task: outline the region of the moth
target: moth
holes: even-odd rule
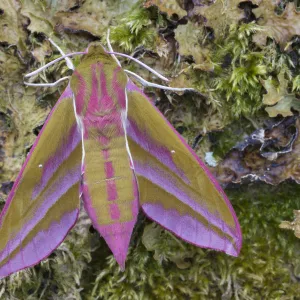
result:
[[[0,216],[0,278],[4,277],[22,269],[35,265],[48,256],[61,244],[77,220],[81,198],[94,227],[106,241],[121,269],[125,269],[125,262],[131,237],[140,208],[151,219],[180,238],[197,246],[219,250],[236,257],[240,251],[242,240],[240,227],[234,211],[224,192],[203,163],[184,140],[138,87],[130,79],[130,74],[145,83],[139,76],[123,69],[112,52],[107,52],[99,43],[92,43],[82,55],[81,62],[74,70],[69,83],[49,115],[30,152],[13,186]],[[66,59],[72,54],[60,57]]]

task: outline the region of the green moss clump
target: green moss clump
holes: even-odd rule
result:
[[[295,91],[299,92],[300,90],[300,75],[297,75],[297,76],[293,78],[293,85],[292,90]]]
[[[217,98],[222,106],[222,114],[230,116],[231,120],[237,119],[242,116],[251,117],[260,111],[263,107],[263,96],[266,91],[263,85],[263,81],[271,76],[276,77],[280,72],[284,73],[287,79],[290,90],[298,90],[299,86],[299,80],[297,76],[293,78],[292,71],[296,71],[294,64],[289,55],[281,50],[279,46],[272,42],[262,49],[258,48],[252,41],[252,37],[253,33],[260,31],[260,27],[254,23],[246,23],[248,24],[234,25],[230,26],[227,32],[227,37],[211,42],[205,42],[205,46],[210,49],[210,58],[214,67],[214,72],[208,72],[195,70],[194,74],[190,74],[194,87],[205,94],[207,94],[213,103]]]
[[[157,32],[155,29],[155,24],[163,23],[163,17],[158,14],[157,9],[153,8],[149,9],[145,9],[139,2],[132,10],[124,15],[121,19],[116,26],[111,27],[111,33],[110,38],[112,43],[119,45],[124,51],[131,51],[139,46],[144,46],[150,48],[152,47],[156,37],[157,37]]]

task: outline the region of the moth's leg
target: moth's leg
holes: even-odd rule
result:
[[[144,79],[135,73],[128,70],[124,70],[126,73],[132,76],[137,80],[144,86],[147,87],[153,87],[162,89],[172,91],[178,92],[191,91],[195,91],[195,89],[191,88],[177,88],[165,86],[154,83],[152,83]]]
[[[67,65],[69,69],[74,70],[75,68],[70,58],[66,56],[66,55],[60,47],[50,38],[48,38],[49,42],[57,49],[65,60]],[[57,85],[61,82],[70,78],[71,77],[67,76],[60,79],[53,83],[34,83],[24,82],[24,84],[28,86],[43,87],[53,87]],[[25,77],[29,77],[36,74],[41,71],[45,69],[48,64],[41,68],[29,74],[25,75]]]
[[[114,52],[114,51],[111,45],[109,37],[110,35],[110,30],[108,27],[107,34],[107,42],[108,48],[110,52]],[[111,54],[114,59],[121,68],[121,64],[117,58],[114,54]]]
[[[83,55],[88,53],[86,52],[76,52],[72,53],[66,54],[50,62],[36,70],[30,73],[24,75],[25,78],[32,77],[32,76],[37,74],[41,72],[45,69],[58,62],[68,57],[74,56],[77,55]]]
[[[60,52],[62,56],[65,56],[65,54],[59,46],[50,38],[48,38],[48,39],[53,46]],[[67,65],[69,69],[73,70],[75,69],[74,65],[69,57],[65,57],[65,60]]]
[[[69,57],[77,55],[82,55],[87,53],[85,52],[76,52],[72,53],[66,54],[51,61],[45,65],[30,73],[24,75],[25,78],[27,78],[37,74],[50,67],[51,66],[64,59],[67,57]]]
[[[28,86],[43,87],[53,87],[57,85],[61,82],[65,80],[69,80],[70,78],[70,76],[66,76],[66,77],[61,78],[55,82],[53,83],[34,83],[24,82],[24,84]]]

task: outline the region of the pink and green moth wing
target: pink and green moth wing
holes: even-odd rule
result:
[[[129,81],[126,88],[128,100],[128,110],[127,131],[130,151],[133,158],[134,169],[137,179],[139,190],[139,203],[147,216],[186,241],[201,247],[210,248],[221,251],[234,256],[238,255],[241,247],[242,239],[240,227],[234,211],[225,194],[203,163],[159,111],[133,83]]]
[[[49,115],[20,172],[8,197],[0,216],[0,278],[4,277],[17,271],[36,264],[48,256],[52,251],[58,247],[77,220],[79,209],[79,184],[81,176],[81,159],[82,155],[81,136],[76,122],[72,100],[72,91],[68,86]]]

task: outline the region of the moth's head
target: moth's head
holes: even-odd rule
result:
[[[98,42],[94,42],[88,45],[87,54],[83,56],[81,63],[81,64],[85,64],[86,63],[91,64],[95,63],[100,62],[104,64],[115,64],[115,62],[111,54],[108,54],[102,45]]]

